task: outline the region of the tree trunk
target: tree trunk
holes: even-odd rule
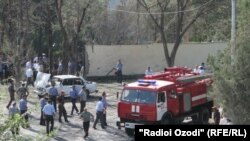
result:
[[[68,35],[64,26],[63,23],[61,12],[61,11],[63,0],[55,0],[55,3],[57,15],[58,20],[63,36],[62,52],[63,68],[67,68],[66,65],[67,67],[67,62],[71,59],[72,55],[71,54],[71,50],[69,44]],[[64,73],[68,70],[64,69]]]
[[[1,19],[2,23],[1,25],[2,25],[0,28],[0,48],[4,47],[3,46],[4,40],[5,30],[6,26],[5,28],[6,24],[6,18],[7,14],[6,16],[7,6],[8,8],[7,4],[3,7],[2,12],[2,21]]]
[[[22,0],[19,0],[19,7],[18,11],[20,12],[19,15],[18,19],[17,17],[18,22],[20,22],[20,23],[19,27],[16,28],[18,29],[17,32],[18,43],[17,44],[13,43],[12,46],[13,47],[17,47],[17,52],[15,52],[15,60],[14,65],[16,69],[15,70],[16,74],[15,75],[16,82],[20,82],[20,81],[22,77],[22,71],[19,70],[23,70],[21,68],[21,59],[22,55],[21,54],[22,50],[24,47],[24,36],[23,27],[24,29],[23,24],[24,26],[23,21],[23,4]]]
[[[171,62],[170,60],[171,64],[170,62],[171,66],[174,66],[175,62],[175,58],[180,44],[181,43],[181,39],[182,38],[178,37],[175,42],[174,47],[173,45],[173,49],[170,56],[171,60]]]
[[[43,35],[42,28],[40,25],[38,33],[39,34],[38,39],[38,51],[41,52],[42,52],[42,39]]]
[[[53,41],[52,37],[53,39],[52,34],[53,34],[52,31],[53,33],[52,29],[51,16],[51,11],[50,6],[51,5],[47,4],[47,9],[48,13],[47,18],[47,27],[48,33],[47,31],[48,36],[48,40],[49,52],[49,73],[52,74],[53,68],[53,54],[52,49],[53,51],[52,47]]]
[[[174,66],[176,54],[177,52],[183,36],[186,32],[202,14],[204,14],[204,11],[208,11],[213,9],[213,5],[212,7],[208,5],[208,2],[205,4],[207,4],[205,7],[204,5],[197,9],[196,13],[191,19],[190,17],[191,20],[185,24],[184,23],[184,16],[185,12],[179,12],[181,11],[185,11],[187,6],[191,1],[189,0],[183,1],[185,0],[177,0],[176,5],[177,3],[177,11],[180,11],[177,13],[176,30],[176,36],[175,43],[171,52],[171,55],[169,55],[169,53],[167,45],[167,37],[166,39],[167,34],[165,34],[165,28],[170,27],[171,21],[170,19],[169,23],[169,27],[164,24],[164,21],[168,21],[166,19],[166,17],[164,17],[164,12],[167,12],[167,7],[170,1],[157,1],[157,3],[156,3],[159,8],[160,12],[161,10],[161,15],[160,24],[158,21],[155,16],[151,13],[151,8],[146,1],[147,0],[137,0],[137,1],[141,6],[145,8],[145,9],[149,14],[155,25],[160,32],[163,45],[164,49],[165,58],[167,63],[169,67]],[[212,5],[215,0],[210,0],[209,3]]]

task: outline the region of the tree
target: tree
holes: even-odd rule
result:
[[[239,19],[238,30],[239,28],[237,39],[237,43],[236,47],[237,51],[236,59],[237,61],[233,67],[231,66],[230,45],[225,51],[218,53],[217,57],[210,57],[209,62],[212,66],[214,70],[214,78],[215,82],[211,94],[215,98],[217,103],[222,105],[225,111],[225,115],[230,118],[236,124],[250,124],[250,104],[249,106],[250,98],[250,57],[249,59],[250,53],[249,42],[250,34],[249,30],[250,26],[250,16],[249,18],[250,10],[250,0],[243,0],[238,2],[239,8],[238,7],[239,13]]]
[[[159,32],[160,32],[161,38],[161,42],[162,40],[164,50],[166,62],[167,62],[168,66],[173,66],[178,49],[184,35],[192,25],[196,22],[198,18],[205,14],[209,13],[221,4],[221,1],[215,0],[197,1],[199,0],[178,0],[175,2],[168,0],[157,0],[156,2],[151,0],[137,0],[142,7],[147,11]],[[174,24],[175,30],[174,29],[175,34],[174,45],[171,50],[168,48],[167,43],[168,39],[167,41],[168,36],[167,32],[172,25],[173,24]],[[169,14],[168,15],[168,11],[173,11],[173,10],[177,11]],[[160,13],[158,14],[153,14],[155,13]]]
[[[64,64],[66,63],[65,61],[71,59],[74,61],[76,61],[82,52],[79,52],[78,48],[83,46],[83,51],[85,52],[86,51],[84,43],[85,41],[84,34],[84,30],[86,26],[91,20],[93,16],[94,15],[98,13],[98,12],[93,13],[93,11],[98,9],[98,7],[102,2],[98,0],[80,0],[72,1],[58,0],[54,0],[55,2],[55,7],[57,15],[58,23],[61,30],[61,34],[63,38],[62,45],[62,55],[64,58]],[[86,65],[85,68],[86,70]]]
[[[108,11],[108,3],[106,3],[105,7],[99,16],[96,17],[96,21],[94,23],[93,29],[95,38],[95,42],[98,44],[104,44],[108,45],[115,44],[134,44],[135,30],[135,24],[133,23],[134,19],[133,15],[129,15],[129,14],[117,11]],[[121,10],[123,10],[132,9],[134,5],[134,1],[120,0],[120,4],[116,6],[116,9]]]
[[[228,1],[223,1],[224,3],[219,6],[216,11],[216,14],[213,13],[215,12],[208,13],[199,18],[190,29],[188,33],[189,41],[196,42],[210,42],[227,41],[230,39],[231,17],[231,3]]]
[[[1,11],[1,22],[2,28],[0,29],[1,33],[1,44],[1,52],[6,60],[10,61],[14,63],[16,75],[15,76],[18,82],[21,78],[22,72],[20,71],[21,69],[21,61],[25,58],[32,53],[32,48],[30,48],[31,40],[30,40],[32,29],[30,29],[31,21],[30,23],[29,15],[29,11],[31,6],[31,2],[29,1],[24,1],[20,0],[16,1],[10,0],[3,0],[0,4],[4,11]]]
[[[35,48],[36,52],[41,52],[36,54],[39,56],[42,53],[47,53],[49,58],[49,62],[48,66],[50,66],[45,70],[51,72],[52,74],[53,64],[53,54],[52,50],[53,42],[55,42],[53,38],[53,33],[54,31],[52,27],[54,25],[56,17],[55,10],[53,6],[54,5],[54,1],[52,0],[41,1],[34,1],[32,4],[32,10],[30,10],[32,14],[30,14],[34,31],[33,34],[34,35],[33,42],[34,50]]]

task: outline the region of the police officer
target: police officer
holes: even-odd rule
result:
[[[57,112],[57,106],[56,108],[57,102],[56,103],[57,100],[58,92],[56,88],[55,87],[55,82],[53,81],[51,82],[52,86],[49,90],[49,94],[54,106],[55,112]]]
[[[40,121],[40,125],[45,125],[45,121],[43,111],[42,111],[45,105],[46,105],[49,98],[48,97],[48,93],[45,93],[40,100],[41,114]]]
[[[53,130],[54,126],[54,117],[53,117],[55,113],[55,110],[53,104],[52,106],[52,101],[50,98],[45,106],[44,105],[43,112],[45,116],[46,122],[46,131],[48,136]],[[50,125],[51,123],[51,127]]]
[[[27,109],[28,111],[27,102],[27,96],[25,95],[24,94],[22,98],[19,102],[19,104],[20,114],[24,117],[26,124],[25,122],[24,128],[25,128],[29,127],[28,122],[28,118]]]
[[[100,120],[102,129],[105,129],[104,124],[103,112],[105,111],[102,100],[101,96],[99,99],[99,100],[96,105],[96,118],[94,123],[93,128],[96,129],[96,125],[100,118]]]
[[[83,112],[84,108],[85,108],[87,99],[86,88],[87,87],[83,86],[81,91],[80,91],[78,95],[80,99],[80,113]]]
[[[72,104],[72,108],[71,115],[73,115],[73,111],[76,110],[77,114],[79,112],[77,107],[76,104],[77,99],[78,95],[78,94],[77,90],[76,90],[74,85],[73,85],[71,90],[70,93],[71,100]]]

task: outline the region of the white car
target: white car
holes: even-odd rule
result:
[[[55,82],[55,87],[57,88],[59,95],[61,91],[64,91],[65,93],[65,97],[69,97],[69,93],[71,89],[72,86],[74,85],[77,91],[79,92],[84,85],[86,86],[86,90],[88,97],[90,93],[98,92],[96,82],[94,82],[86,81],[84,78],[72,75],[57,75],[53,76],[50,80],[50,74],[39,72],[38,72],[36,81],[35,82],[35,93],[39,96],[40,96],[47,92],[48,93],[51,86],[49,80]]]

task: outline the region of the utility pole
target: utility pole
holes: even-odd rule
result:
[[[231,6],[232,4],[231,13],[232,11],[231,15],[232,13],[231,18],[231,23],[232,21],[231,26],[232,24],[231,29],[231,64],[232,66],[235,65],[236,61],[236,2],[235,0],[231,0]]]

